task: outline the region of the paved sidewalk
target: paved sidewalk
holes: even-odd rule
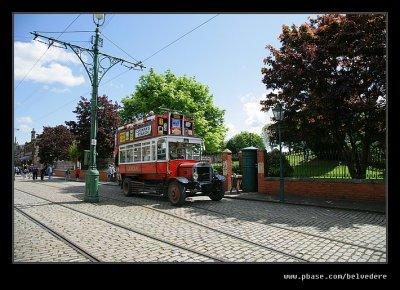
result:
[[[382,214],[386,213],[386,204],[381,202],[368,202],[345,200],[335,200],[311,197],[307,197],[307,198],[290,195],[285,195],[285,203],[290,204],[310,206],[317,206],[321,207],[354,210],[371,212],[382,213]],[[244,192],[240,190],[238,194],[234,189],[231,194],[228,190],[225,194],[225,198],[248,200],[260,201],[269,202],[274,202],[279,203],[279,197],[256,192]],[[109,186],[113,186],[117,187],[119,186],[117,182],[101,182],[100,180],[99,184]],[[53,177],[53,180],[50,182],[60,182],[64,181],[64,177]],[[78,182],[85,182],[83,179]]]
[[[229,195],[219,202],[215,202],[206,197],[197,197],[187,201],[182,207],[171,206],[166,198],[143,196],[125,197],[117,184],[101,182],[99,188],[100,201],[96,203],[83,202],[85,182],[67,181],[57,177],[51,181],[36,181],[15,179],[14,206],[52,229],[97,259],[104,262],[207,262],[215,261],[234,262],[296,262],[329,262],[386,263],[386,218],[384,214],[309,206],[284,204],[273,202],[257,202],[236,200]],[[80,259],[76,252],[70,251],[34,225],[27,226],[17,214],[14,223],[18,238],[14,244],[14,257],[18,262],[64,261]]]
[[[354,210],[375,212],[380,213],[386,213],[386,203],[372,202],[353,201],[347,200],[333,200],[320,198],[310,197],[305,198],[291,195],[285,195],[285,203],[288,204],[304,205],[309,206],[315,206],[333,208],[345,209]],[[244,192],[240,191],[237,193],[233,190],[231,194],[228,190],[225,194],[225,197],[230,198],[237,199],[250,200],[270,202],[275,202],[279,203],[279,197],[256,192]]]

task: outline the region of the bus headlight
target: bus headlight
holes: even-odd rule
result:
[[[197,181],[198,177],[198,173],[196,172],[194,172],[193,175],[193,180],[196,181]]]

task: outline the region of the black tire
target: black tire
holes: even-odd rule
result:
[[[220,183],[214,185],[212,190],[209,194],[210,199],[214,201],[220,201],[224,196],[225,192],[224,187],[222,182],[218,182]]]
[[[131,183],[131,178],[127,177],[123,179],[122,185],[122,189],[125,196],[132,196],[132,191],[130,181]]]
[[[168,197],[171,204],[175,206],[180,206],[184,204],[186,197],[186,187],[182,184],[178,182],[174,181],[170,183],[168,187]]]

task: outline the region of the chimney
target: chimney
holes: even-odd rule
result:
[[[31,134],[31,140],[32,142],[35,138],[35,134],[36,136],[35,132],[36,133],[34,129],[32,129]]]

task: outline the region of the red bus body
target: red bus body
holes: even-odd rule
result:
[[[182,204],[182,199],[187,196],[200,193],[208,195],[214,200],[218,200],[221,191],[220,187],[224,177],[213,174],[211,164],[201,160],[201,153],[203,145],[203,140],[194,134],[194,125],[193,121],[181,114],[173,113],[166,113],[162,114],[152,115],[118,128],[115,137],[115,143],[114,156],[117,157],[118,164],[117,168],[121,185],[125,194],[130,196],[133,192],[137,193],[142,190],[154,188],[158,194],[169,195],[172,204]],[[218,198],[212,193],[218,191]]]

